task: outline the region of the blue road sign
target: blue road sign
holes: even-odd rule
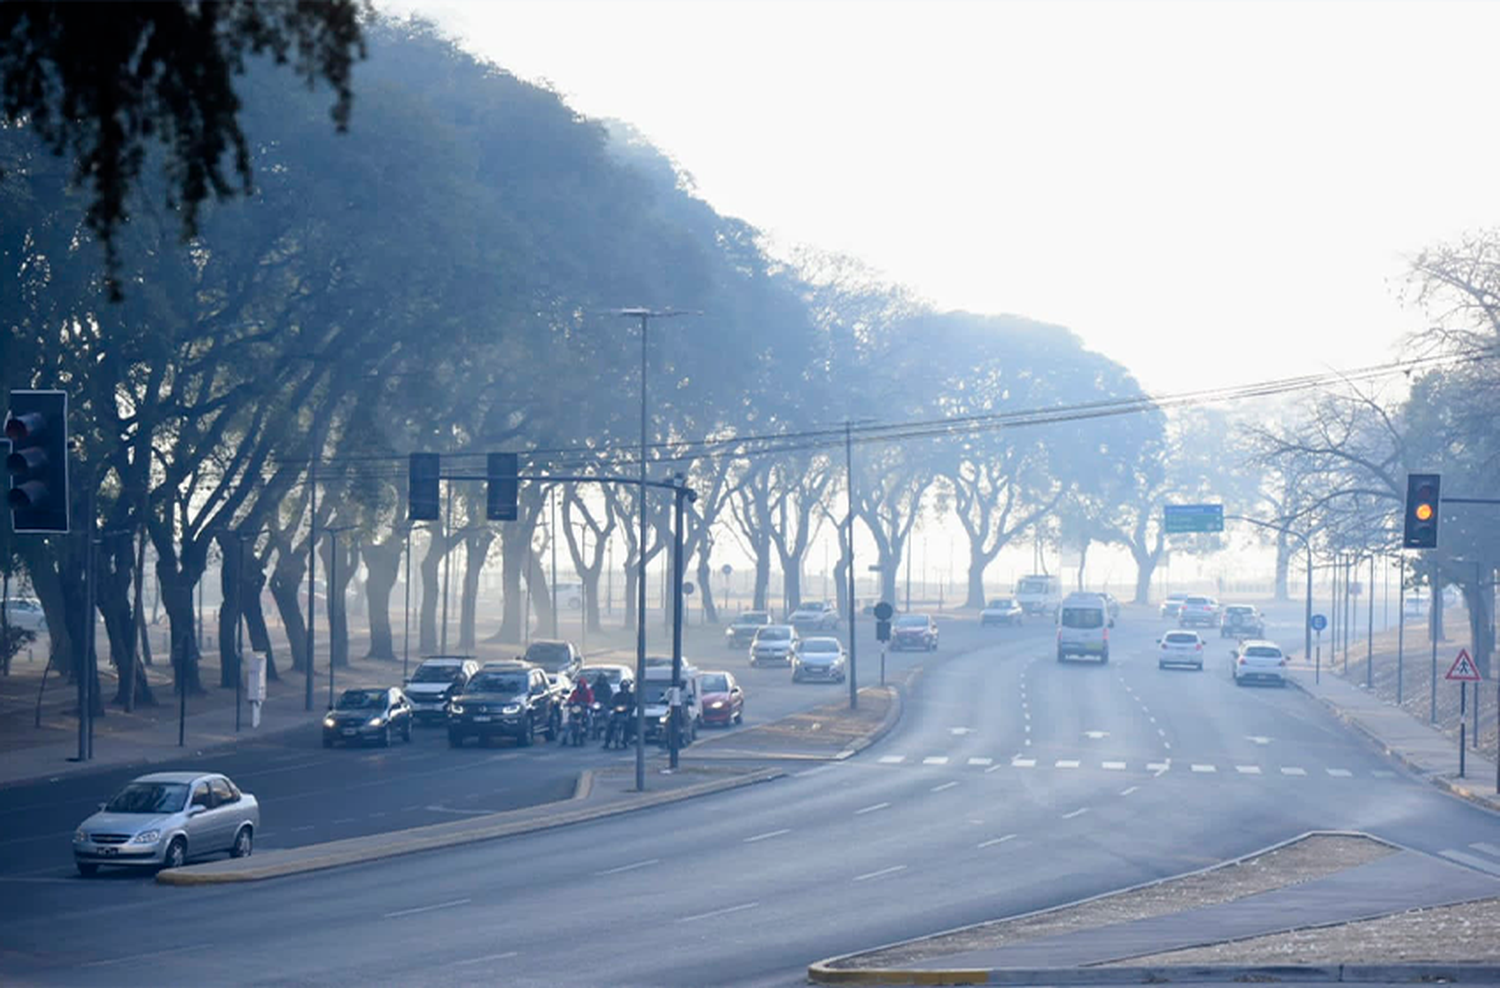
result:
[[[1224,527],[1223,522],[1223,504],[1170,505],[1164,505],[1164,530],[1168,534],[1203,533],[1222,532]]]
[[[1325,615],[1321,614],[1316,614],[1311,617],[1309,622],[1312,629],[1317,632],[1321,632],[1327,628],[1328,621]]]

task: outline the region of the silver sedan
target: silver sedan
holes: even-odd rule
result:
[[[77,828],[73,838],[74,860],[81,875],[92,876],[100,865],[159,868],[178,868],[190,859],[224,851],[234,858],[250,856],[260,820],[257,800],[221,774],[197,772],[158,772],[135,778]]]

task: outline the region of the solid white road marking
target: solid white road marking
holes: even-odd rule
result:
[[[417,914],[469,904],[472,900],[468,897],[424,906],[395,911],[384,914],[384,918],[395,918],[410,915]]]
[[[1217,770],[1215,765],[1207,764],[1198,764],[1196,763],[1191,765],[1191,771],[1198,773],[1215,773]]]
[[[1006,842],[1015,838],[1017,834],[1008,834],[1001,837],[984,841],[977,845],[978,848],[984,848]]]
[[[1138,790],[1138,786],[1130,786],[1119,793],[1120,796],[1127,796],[1133,793]]]
[[[1055,762],[1055,768],[1064,769],[1078,769],[1081,763],[1077,760],[1072,760],[1062,759]]]
[[[1253,765],[1236,765],[1236,771],[1243,774],[1252,775],[1257,775],[1261,774],[1261,767]]]
[[[1307,774],[1305,770],[1299,767],[1283,767],[1279,770],[1283,775],[1292,776],[1304,776]]]
[[[1127,766],[1125,762],[1115,761],[1106,761],[1102,763],[1102,767],[1106,770],[1120,771],[1125,770]]]
[[[1462,851],[1452,850],[1443,850],[1438,853],[1444,857],[1493,875],[1500,875],[1500,865]]]
[[[1063,815],[1061,819],[1072,819],[1088,812],[1088,808],[1084,807]]]
[[[1352,772],[1350,770],[1334,768],[1327,768],[1326,771],[1329,776],[1346,778],[1352,776]]]
[[[678,922],[690,922],[732,913],[756,907],[760,904],[757,901],[719,909],[708,912],[679,918]]]
[[[898,872],[906,869],[907,865],[898,865],[857,876],[852,880],[857,882],[871,879]]]
[[[932,787],[930,791],[936,793],[952,788],[958,785],[958,781],[950,781],[933,787]]]
[[[923,765],[946,765],[950,759],[946,756],[928,756],[923,759]]]
[[[649,860],[633,863],[593,873],[597,876],[604,876],[616,874],[654,865],[660,863],[660,859],[649,859]]]
[[[743,842],[748,843],[757,842],[763,840],[790,833],[790,827],[780,829],[755,835],[750,837],[745,838]]]
[[[890,755],[888,756],[882,756],[878,761],[882,764],[899,764],[905,761],[905,755]]]
[[[84,963],[78,966],[85,968],[109,966],[139,960],[208,949],[213,945],[202,943],[188,946],[167,949]]]
[[[514,951],[508,951],[501,953],[493,954],[480,957],[457,961],[450,962],[450,966],[462,966],[506,959],[518,956],[518,952]]]
[[[855,811],[853,815],[861,815],[890,807],[890,802],[881,802]]]

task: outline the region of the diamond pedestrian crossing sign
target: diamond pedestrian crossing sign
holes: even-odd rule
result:
[[[1448,671],[1445,678],[1450,681],[1469,682],[1480,682],[1482,678],[1477,668],[1466,649],[1461,649],[1457,657]]]

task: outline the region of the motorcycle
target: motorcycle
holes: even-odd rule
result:
[[[602,740],[606,732],[608,719],[605,709],[604,704],[596,700],[592,705],[590,712],[590,739],[597,741]]]
[[[624,748],[629,744],[633,726],[632,721],[633,709],[629,703],[617,703],[612,706],[604,744],[605,749],[614,748]]]
[[[568,727],[565,743],[575,746],[581,746],[587,742],[589,728],[589,710],[583,703],[571,703],[568,709],[569,714]]]

